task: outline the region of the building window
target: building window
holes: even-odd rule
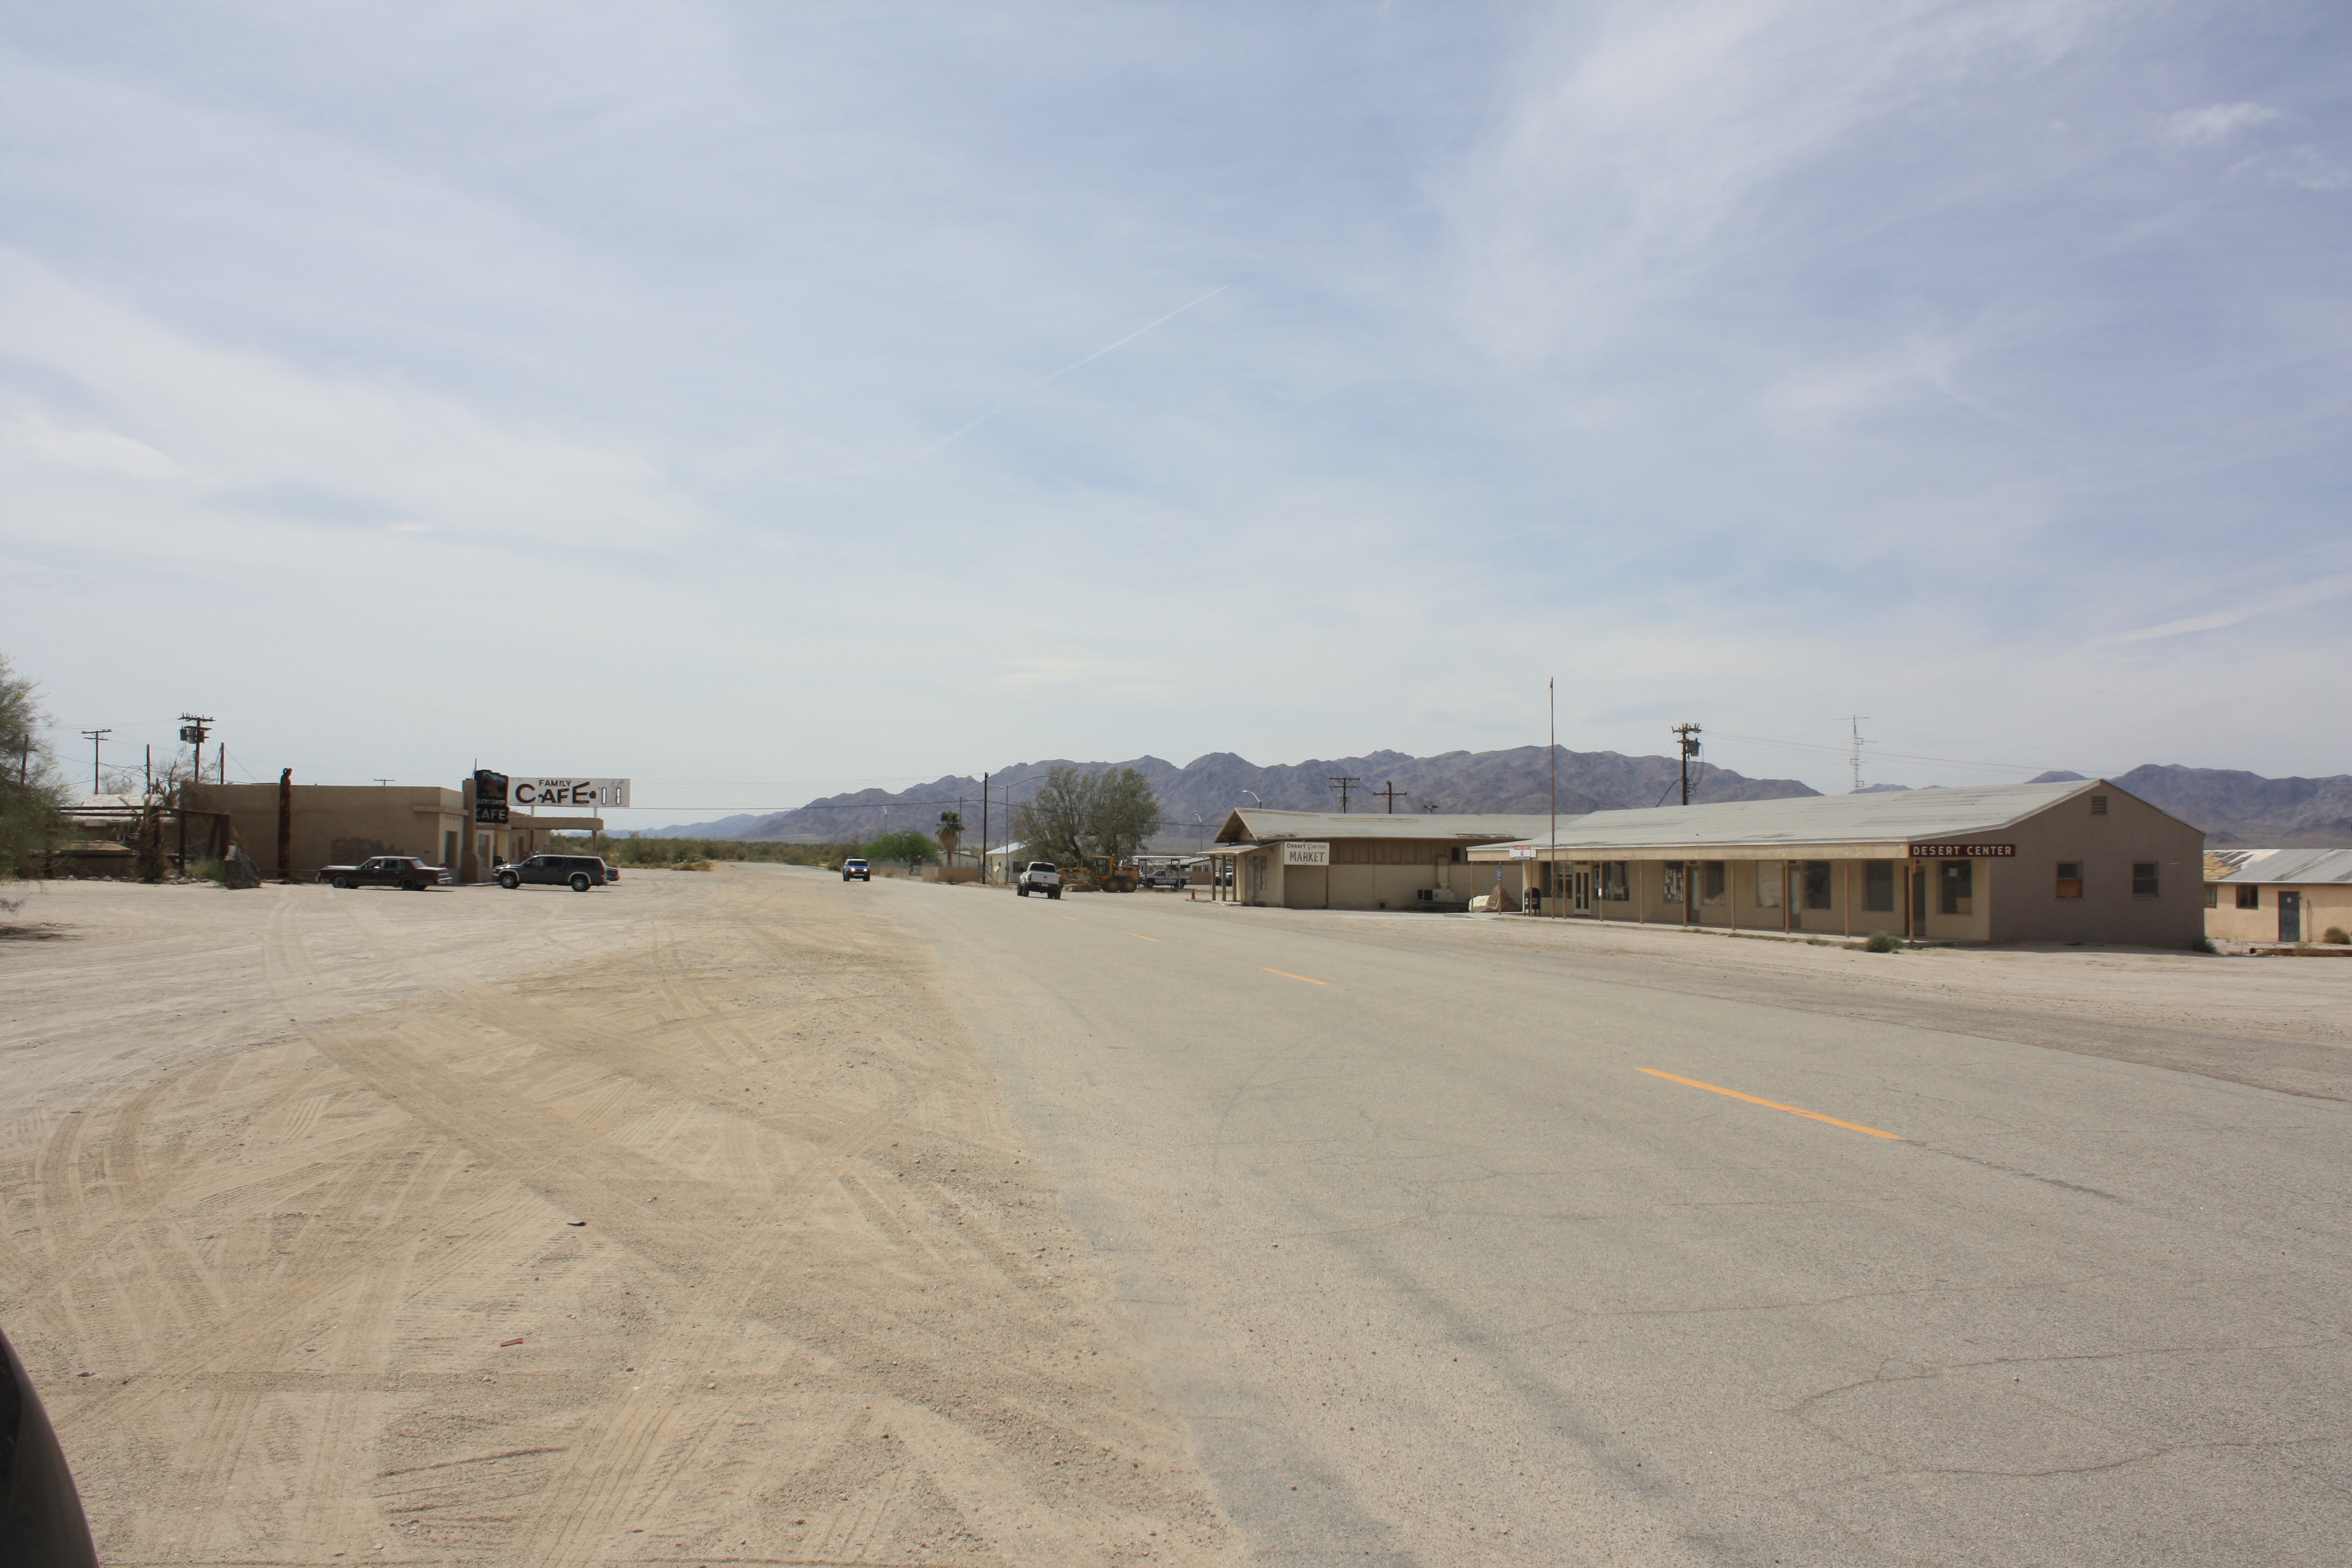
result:
[[[2108,807],[2109,797],[2104,795],[2095,795],[2091,797],[2090,815],[2102,816],[2109,815]]]
[[[1870,860],[1864,863],[1864,908],[1868,912],[1892,913],[1895,908],[1895,864],[1892,860]]]
[[[2205,886],[2205,904],[2209,910],[2218,908],[2218,899],[2219,888],[2214,884],[2208,882]]]
[[[1782,900],[1782,887],[1786,875],[1786,862],[1758,862],[1755,868],[1757,906],[1760,908],[1779,908]]]
[[[1625,861],[1601,862],[1601,897],[1604,901],[1630,901],[1631,896],[1628,875],[1630,863]]]
[[[2158,896],[2158,862],[2134,862],[2132,871],[2132,896],[2153,898]]]
[[[1941,861],[1937,881],[1940,914],[1966,916],[1972,914],[1973,861],[1962,859]]]
[[[1727,893],[1727,863],[1720,860],[1702,861],[1701,888],[1703,903],[1719,903],[1725,900]]]
[[[1662,861],[1662,900],[1667,906],[1686,902],[1685,863],[1682,861]]]
[[[2235,889],[2237,908],[2243,910],[2257,910],[2261,907],[2260,899],[2260,889],[2258,885],[2244,885]]]
[[[2078,862],[2059,862],[2056,867],[2055,897],[2062,900],[2081,899],[2084,895],[2083,864]]]
[[[1827,910],[1832,908],[1832,862],[1824,860],[1801,862],[1801,880],[1803,906],[1806,910]]]

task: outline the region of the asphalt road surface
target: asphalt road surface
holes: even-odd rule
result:
[[[2288,973],[2243,961],[2077,956],[1867,955],[1685,936],[1507,928],[1504,922],[1240,910],[1147,894],[1040,900],[883,882],[856,889],[927,939],[1112,1282],[1158,1386],[1190,1426],[1199,1458],[1253,1561],[1268,1563],[2320,1564],[2347,1561],[2344,991],[2331,964],[2293,966],[2336,1001],[2326,1025],[2234,1037],[2225,998],[2185,1022],[2075,1007],[2085,987],[2227,986]]]

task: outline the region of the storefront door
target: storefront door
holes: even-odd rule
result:
[[[1572,907],[1578,914],[1591,913],[1592,900],[1592,873],[1588,869],[1578,868],[1572,872]]]
[[[2283,889],[2278,891],[2276,901],[2278,913],[2279,940],[2283,942],[2299,942],[2303,940],[2299,891]]]

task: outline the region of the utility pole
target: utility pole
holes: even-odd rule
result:
[[[1367,795],[1373,798],[1381,798],[1386,801],[1389,814],[1395,814],[1395,800],[1399,798],[1409,798],[1409,792],[1396,790],[1391,780],[1386,782],[1386,787],[1381,791],[1366,791]]]
[[[94,798],[100,792],[100,751],[103,737],[110,734],[113,731],[110,728],[80,731],[83,738],[90,740],[93,745],[93,780],[91,795]]]
[[[1852,748],[1850,757],[1853,793],[1860,793],[1863,787],[1860,765],[1864,738],[1859,735],[1859,721],[1863,716],[1851,716]]]
[[[1352,775],[1341,776],[1330,776],[1330,784],[1341,795],[1343,815],[1348,812],[1350,791],[1362,781],[1360,777]]]
[[[984,887],[987,881],[987,862],[989,845],[991,813],[990,783],[992,775],[984,771],[982,785],[983,820],[980,859],[981,872],[980,879]]]
[[[1701,731],[1701,726],[1695,723],[1685,723],[1673,727],[1672,731],[1678,736],[1679,742],[1681,773],[1681,805],[1690,805],[1690,788],[1689,767],[1690,759],[1699,752],[1700,743],[1697,738]]]
[[[1549,730],[1548,789],[1549,810],[1549,859],[1547,863],[1546,879],[1557,878],[1557,756],[1556,677],[1548,679],[1548,705]],[[1552,911],[1556,916],[1559,911],[1556,905]]]

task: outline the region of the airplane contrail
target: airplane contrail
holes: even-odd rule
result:
[[[1042,378],[1031,390],[1045,386],[1060,376],[1088,363],[1129,342],[1230,288],[1228,284],[1220,286],[1106,346]],[[933,454],[1011,405],[1013,399],[1008,399],[941,439],[926,455]]]

